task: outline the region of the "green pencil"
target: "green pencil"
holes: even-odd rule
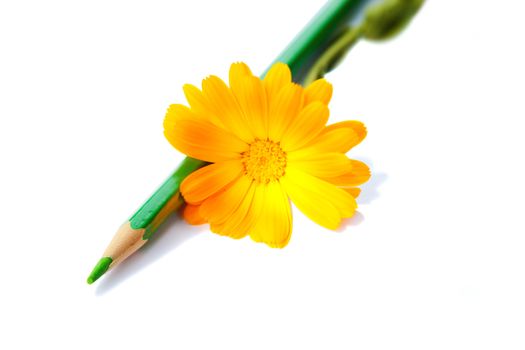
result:
[[[128,257],[145,244],[152,235],[167,218],[183,204],[179,191],[179,187],[185,177],[205,164],[202,161],[187,157],[182,162],[179,166],[142,206],[121,226],[104,252],[102,257],[94,268],[87,280],[89,284],[93,283],[109,269],[117,265]]]
[[[332,0],[327,3],[305,27],[275,61],[286,63],[291,69],[294,81],[300,84],[306,84],[306,77],[316,77],[333,68],[333,63],[343,55],[346,50],[358,40],[369,28],[362,25],[358,27],[366,30],[356,30],[352,26],[352,35],[348,35],[348,28],[351,23],[362,17],[365,9],[370,12],[367,6],[375,0]],[[179,190],[180,185],[186,176],[205,165],[205,162],[187,157],[179,166],[141,207],[120,228],[87,279],[89,285],[102,276],[105,272],[119,264],[146,243],[168,216],[181,207],[183,203]],[[392,33],[391,27],[400,25],[388,17],[388,13],[395,13],[388,8],[387,17],[383,16],[379,22],[382,26],[379,31],[375,25],[373,33],[382,32]],[[399,4],[414,3],[419,7],[424,0],[386,0],[390,7],[398,8]],[[332,47],[341,47],[337,50],[327,50]],[[311,72],[316,66],[319,72]],[[415,13],[412,6],[410,17]],[[337,42],[339,37],[346,42]]]

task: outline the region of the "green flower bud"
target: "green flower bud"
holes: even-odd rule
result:
[[[370,6],[366,11],[364,19],[361,27],[363,37],[370,40],[385,40],[394,36],[404,29],[405,27],[419,10],[423,4],[425,0],[385,0],[378,4]]]

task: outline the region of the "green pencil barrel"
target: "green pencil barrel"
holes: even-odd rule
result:
[[[131,228],[136,229],[145,229],[143,239],[149,239],[156,230],[166,219],[171,213],[179,208],[183,204],[183,200],[180,194],[179,189],[182,182],[188,175],[206,164],[205,162],[188,157],[186,157],[179,166],[165,181],[145,203],[140,207],[138,211],[131,216],[129,220]]]
[[[366,4],[370,3],[374,0],[334,0],[328,2],[297,36],[285,50],[276,58],[275,62],[282,62],[289,65],[295,82],[302,83],[309,69],[324,51],[345,28],[350,22],[361,15]],[[145,203],[129,219],[131,227],[135,229],[145,229],[143,239],[149,239],[163,222],[184,203],[179,191],[180,185],[186,176],[208,163],[187,157],[179,166]]]

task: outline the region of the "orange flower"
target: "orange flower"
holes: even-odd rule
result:
[[[369,179],[370,173],[366,164],[346,157],[345,153],[364,139],[367,130],[360,121],[347,121],[325,126],[329,116],[328,104],[332,93],[332,86],[322,78],[305,88],[292,82],[289,67],[281,62],[273,65],[263,80],[253,75],[245,63],[233,63],[229,73],[230,88],[219,77],[211,76],[202,81],[202,91],[191,85],[184,85],[184,92],[191,108],[176,104],[169,107],[164,123],[165,136],[174,147],[186,155],[211,163],[189,175],[181,185],[181,192],[187,204],[183,215],[190,224],[209,222],[213,232],[234,238],[242,238],[249,234],[254,241],[263,242],[272,247],[285,247],[289,241],[292,228],[292,218],[289,199],[307,216],[320,225],[335,230],[343,218],[352,217],[357,206],[355,199],[361,191],[356,187]]]

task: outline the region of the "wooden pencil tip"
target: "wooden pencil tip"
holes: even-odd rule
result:
[[[109,257],[102,257],[97,264],[93,269],[91,273],[87,279],[87,284],[91,284],[101,277],[109,268],[110,264],[112,263],[113,259]]]

